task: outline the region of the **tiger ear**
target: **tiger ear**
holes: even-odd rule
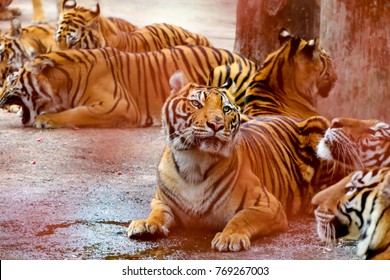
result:
[[[100,25],[99,24],[99,20],[98,20],[100,13],[100,6],[97,2],[96,7],[96,11],[91,11],[92,19],[87,23],[88,28],[95,30],[98,30]]]
[[[62,7],[62,12],[66,11],[70,9],[76,8],[77,5],[76,1],[72,0],[63,0]]]
[[[92,12],[92,14],[96,17],[100,15],[100,6],[98,2],[96,5],[96,11]]]
[[[320,49],[319,44],[319,38],[315,38],[308,41],[302,50],[303,53],[308,57],[312,59],[316,59],[319,58],[319,53]]]
[[[290,36],[292,35],[287,31],[287,29],[283,27],[283,28],[280,29],[278,36],[278,38],[280,45],[284,44],[284,43],[289,40],[294,36]]]
[[[169,82],[171,89],[171,94],[175,94],[181,90],[187,83],[188,85],[188,81],[185,75],[181,70],[178,70],[174,73],[173,73],[169,80]]]
[[[16,37],[16,38],[20,36],[22,31],[21,22],[22,21],[18,18],[15,18],[11,20],[11,23],[10,34],[12,37]]]

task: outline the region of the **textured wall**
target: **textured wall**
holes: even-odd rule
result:
[[[318,1],[308,0],[238,0],[237,11],[237,16],[236,39],[234,49],[244,55],[251,59],[261,63],[269,53],[279,48],[278,35],[279,30],[283,27],[287,28],[291,34],[299,36],[309,40],[319,36],[319,27],[320,9]]]
[[[362,0],[358,1],[342,0],[322,0],[320,34],[322,45],[332,56],[338,76],[338,80],[335,87],[327,99],[318,99],[317,106],[319,112],[329,117],[342,116],[348,116],[366,119],[375,118],[390,122],[390,31],[390,0]]]

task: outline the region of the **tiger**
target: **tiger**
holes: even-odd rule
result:
[[[1,70],[1,77],[0,84],[2,85],[6,76],[10,73],[17,71],[23,66],[26,61],[30,60],[40,54],[44,54],[53,51],[58,50],[56,43],[54,39],[55,26],[43,24],[39,25],[33,25],[22,28],[20,19],[15,18],[11,22],[11,27],[9,31],[0,37],[0,48]]]
[[[168,47],[179,45],[185,45],[189,44],[196,45],[212,46],[211,42],[205,37],[199,34],[192,33],[178,26],[164,23],[149,25],[129,33],[121,30],[113,23],[100,14],[100,7],[98,3],[95,11],[81,7],[75,7],[70,9],[64,8],[63,14],[59,22],[55,36],[57,44],[63,49],[91,49],[105,47],[111,47],[116,48],[122,51],[133,52],[143,52],[157,50]]]
[[[41,55],[28,62],[16,73],[8,77],[0,95],[0,107],[14,101],[22,106],[23,112],[22,123],[26,126],[33,126],[37,128],[82,127],[142,127],[161,124],[161,108],[170,91],[169,78],[175,70],[182,70],[191,81],[206,83],[210,71],[219,65],[233,63],[241,60],[243,64],[249,63],[246,58],[228,50],[189,45],[167,48],[159,51],[140,53],[129,53],[110,48],[105,48],[89,50],[67,50]]]
[[[220,251],[232,251],[249,250],[251,238],[272,234],[287,230],[288,218],[305,213],[310,205],[313,193],[310,182],[318,163],[315,151],[316,146],[329,124],[327,119],[320,116],[309,118],[303,121],[284,116],[273,116],[254,118],[242,124],[239,107],[234,104],[234,89],[229,82],[221,87],[206,86],[191,82],[187,83],[183,73],[177,72],[170,79],[172,90],[162,109],[163,128],[166,144],[157,169],[157,189],[151,204],[152,209],[147,219],[133,220],[126,231],[127,237],[134,238],[149,236],[168,235],[171,228],[182,226],[188,228],[209,229],[217,232],[211,243],[211,248]]]
[[[331,126],[326,132],[319,144],[317,150],[318,157],[330,163],[339,162],[351,170],[377,166],[380,167],[390,167],[390,125],[382,121],[373,119],[365,120],[350,118],[334,118],[331,122]]]
[[[232,79],[236,88],[234,99],[234,103],[239,106],[242,111],[244,107],[244,103],[245,93],[247,88],[253,77],[258,71],[258,67],[257,63],[251,62],[247,64],[243,64],[240,62],[231,64],[221,65],[213,69],[209,76],[209,81],[208,79],[207,85],[213,86],[217,86],[221,85],[230,78]]]
[[[292,36],[285,28],[282,28],[279,33],[280,48],[267,56],[259,71],[252,80],[247,89],[245,99],[244,113],[250,116],[279,115],[291,116],[303,119],[320,114],[314,109],[313,100],[316,94],[326,98],[337,80],[337,76],[333,67],[331,59],[327,52],[320,47],[318,38],[307,41],[301,38]]]
[[[312,203],[317,206],[315,213],[317,224],[317,231],[321,240],[327,242],[343,237],[344,238],[357,240],[357,255],[369,259],[390,259],[390,167],[371,167],[355,171],[332,186],[321,191],[313,197]]]

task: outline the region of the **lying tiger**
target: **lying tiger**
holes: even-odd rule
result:
[[[65,49],[91,49],[105,47],[111,47],[116,48],[122,51],[133,52],[140,52],[157,50],[173,46],[190,44],[195,45],[212,46],[208,39],[201,35],[192,33],[178,26],[167,24],[153,24],[134,31],[129,33],[123,30],[100,13],[100,7],[98,3],[95,11],[82,7],[75,6],[64,6],[63,13],[58,25],[55,38],[60,48]]]
[[[301,38],[291,36],[289,32],[284,28],[280,30],[279,39],[281,46],[278,50],[268,55],[261,68],[255,76],[246,91],[244,113],[250,116],[281,115],[302,118],[307,118],[319,114],[314,107],[313,102],[317,95],[327,97],[337,78],[330,56],[319,45],[319,39],[314,39],[307,41]]]
[[[323,159],[331,163],[336,162],[344,164],[347,168],[354,169],[377,166],[383,167],[385,166],[390,167],[390,125],[381,121],[375,120],[364,120],[348,118],[336,118],[331,121],[331,126],[326,132],[323,138],[318,145],[318,156]]]
[[[39,56],[29,62],[15,74],[9,76],[0,94],[0,107],[9,104],[15,103],[21,105],[23,110],[22,123],[27,126],[33,126],[37,128],[82,127],[113,127],[117,126],[134,127],[143,127],[161,123],[161,109],[170,91],[169,78],[177,69],[181,69],[192,81],[205,83],[211,70],[220,64],[228,64],[240,61],[244,64],[253,63],[238,54],[224,50],[199,46],[179,46],[159,51],[143,53],[124,53],[112,48],[88,50],[70,50],[51,53]]]
[[[312,202],[317,206],[315,211],[318,227],[318,234],[323,241],[328,242],[341,237],[358,240],[357,251],[357,256],[363,256],[367,259],[390,259],[390,168],[386,167],[374,167],[353,172],[336,184],[326,189],[315,195]]]
[[[181,72],[172,75],[170,82],[173,89],[163,108],[163,127],[167,143],[158,167],[156,195],[151,204],[152,210],[147,220],[133,220],[127,230],[128,237],[140,237],[150,235],[167,235],[176,224],[189,228],[210,229],[218,231],[211,243],[212,248],[221,251],[236,251],[249,249],[252,238],[276,233],[287,229],[287,217],[307,212],[313,193],[310,182],[319,163],[316,157],[315,148],[329,124],[325,118],[315,117],[302,121],[283,116],[267,117],[251,120],[242,124],[238,107],[232,103],[232,86],[227,84],[220,88],[185,82],[185,78]]]

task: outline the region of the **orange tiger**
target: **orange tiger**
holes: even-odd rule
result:
[[[301,121],[291,117],[279,116],[256,118],[242,124],[239,109],[233,102],[233,89],[230,78],[227,84],[220,88],[192,83],[187,83],[182,73],[176,73],[171,79],[172,92],[163,106],[163,129],[165,133],[166,145],[158,165],[156,194],[151,204],[152,210],[148,218],[131,222],[127,230],[128,237],[139,237],[151,235],[167,235],[174,226],[218,231],[211,243],[212,248],[221,251],[235,251],[248,249],[252,238],[287,230],[287,216],[295,216],[301,213],[307,213],[313,193],[311,182],[314,173],[319,164],[315,151],[315,147],[329,125],[327,119],[317,116]]]
[[[164,23],[162,24],[153,24],[129,33],[123,31],[112,22],[100,14],[100,7],[97,3],[96,12],[82,7],[70,6],[70,8],[64,7],[63,14],[59,22],[55,37],[58,44],[61,48],[78,49],[91,49],[103,47],[111,47],[116,48],[122,51],[135,52],[153,51],[172,46],[190,44],[197,45],[212,46],[208,39],[201,35],[192,33],[180,27]]]
[[[188,76],[191,81],[206,83],[209,74],[213,68],[219,65],[233,63],[239,61],[247,65],[246,59],[238,54],[224,50],[199,46],[189,45],[163,49],[159,51],[140,53],[129,53],[121,52],[117,49],[107,48],[88,50],[69,50],[42,55],[27,63],[18,73],[9,76],[1,93],[0,106],[13,102],[23,106],[23,116],[22,121],[24,125],[40,128],[48,128],[80,126],[111,127],[116,126],[139,127],[148,126],[161,123],[161,109],[163,104],[170,92],[169,77],[175,71],[180,69]]]

